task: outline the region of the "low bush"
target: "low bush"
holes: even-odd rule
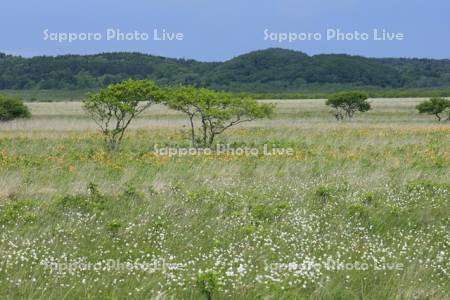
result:
[[[8,121],[19,118],[28,118],[32,116],[28,108],[20,99],[13,97],[8,96],[0,95],[0,121]]]

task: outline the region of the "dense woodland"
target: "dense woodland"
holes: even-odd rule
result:
[[[357,56],[329,54],[323,55],[309,56],[301,52],[283,49],[272,48],[245,54],[224,62],[201,62],[193,60],[167,58],[137,53],[106,53],[94,55],[67,55],[54,57],[44,56],[29,58],[0,54],[0,89],[95,89],[130,78],[155,80],[160,85],[186,84],[236,92],[252,92],[257,93],[272,92],[299,92],[312,87],[319,88],[323,86],[344,87],[369,87],[393,89],[441,88],[450,86],[450,60],[413,59],[393,58],[380,59]]]

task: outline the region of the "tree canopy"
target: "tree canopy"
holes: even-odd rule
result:
[[[336,94],[331,97],[326,101],[326,105],[330,106],[334,109],[332,113],[336,118],[338,120],[345,120],[343,119],[351,120],[356,112],[365,112],[370,110],[371,106],[369,102],[367,102],[368,97],[366,94],[359,92],[344,92]]]
[[[148,80],[142,80],[138,81],[132,80],[128,80],[118,84],[110,85],[106,88],[101,90],[97,93],[92,93],[88,94],[88,98],[83,104],[84,109],[100,128],[105,138],[105,142],[110,150],[117,150],[122,142],[126,130],[135,117],[136,117],[151,105],[160,101],[162,96],[160,88],[153,82]]]
[[[181,111],[188,116],[190,123],[191,141],[193,146],[198,146],[211,147],[216,136],[228,129],[239,124],[263,118],[270,117],[273,111],[273,106],[269,104],[262,104],[253,99],[238,97],[225,92],[218,92],[202,88],[198,89],[191,86],[181,86],[170,88],[165,95],[165,102],[170,108]]]

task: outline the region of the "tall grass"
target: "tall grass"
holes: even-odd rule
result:
[[[237,147],[254,147],[261,149],[266,145],[295,149],[294,156],[237,156],[227,155],[169,157],[153,154],[153,146],[185,147],[189,143],[182,127],[163,125],[179,118],[162,110],[150,111],[130,133],[121,153],[109,154],[103,148],[101,136],[90,128],[73,128],[62,131],[37,127],[48,118],[44,115],[27,123],[32,130],[10,127],[0,133],[0,299],[207,299],[446,299],[449,288],[449,263],[450,127],[415,114],[412,102],[400,100],[396,102],[377,102],[379,111],[360,116],[353,123],[337,124],[320,106],[305,102],[285,102],[287,106],[279,105],[275,119],[230,131],[218,141]],[[54,112],[55,117],[45,122],[66,120],[63,114]],[[159,115],[158,128],[145,125]],[[73,120],[88,122],[79,115]]]

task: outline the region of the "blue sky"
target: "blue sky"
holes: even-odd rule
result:
[[[112,0],[7,0],[0,4],[0,52],[29,56],[67,54],[84,54],[119,51],[134,51],[172,57],[181,57],[207,61],[225,60],[253,50],[278,47],[300,50],[309,54],[330,53],[345,53],[376,57],[413,57],[450,58],[450,17],[450,0],[380,0],[376,1],[350,0],[229,0],[225,1],[209,0],[130,0],[126,1]],[[310,41],[280,42],[263,39],[265,28],[270,32],[319,33],[325,34],[327,29],[339,29],[343,32],[367,32],[372,34],[373,29],[385,29],[390,32],[403,33],[406,39],[400,41],[375,41],[371,38],[366,41],[342,41],[329,40]],[[71,43],[44,40],[44,29],[52,33],[102,33],[102,41],[75,41]],[[105,37],[107,28],[119,29],[124,32],[150,33],[150,39],[145,41],[107,41]],[[184,33],[183,41],[153,41],[153,29]]]

